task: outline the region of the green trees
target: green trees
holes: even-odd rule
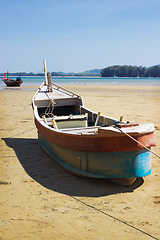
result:
[[[147,68],[140,66],[136,66],[126,65],[122,66],[118,65],[113,65],[115,66],[110,66],[106,68],[102,69],[101,74],[102,77],[114,77],[112,76],[121,77],[160,77],[160,65],[152,66],[154,67]]]
[[[146,76],[147,77],[160,77],[160,66],[158,65],[151,67],[147,69]]]
[[[117,65],[113,65],[115,66],[111,66],[101,69],[95,69],[79,73],[70,73],[56,72],[52,72],[51,75],[54,76],[92,76],[111,77],[115,76],[118,77],[160,77],[160,65],[157,65],[147,68],[140,66],[122,65],[124,66]],[[28,73],[24,72],[17,72],[15,73],[10,73],[10,76],[44,76],[44,73],[34,73],[32,72]],[[1,73],[0,72],[0,76],[2,76],[5,74]]]

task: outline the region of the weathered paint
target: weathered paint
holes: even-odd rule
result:
[[[72,172],[76,174],[90,177],[103,178],[131,178],[142,177],[151,174],[151,161],[150,152],[146,150],[142,149],[137,151],[115,152],[94,152],[76,151],[62,147],[58,145],[53,143],[45,137],[42,133],[38,132],[38,136],[39,142],[42,148],[63,167],[67,170]]]
[[[53,128],[48,128],[41,123],[35,118],[35,123],[38,130],[39,131],[52,143],[60,146],[74,151],[95,152],[95,153],[100,152],[108,152],[137,151],[143,148],[143,147],[136,142],[129,138],[125,134],[121,133],[115,136],[114,135],[110,136],[109,134],[105,136],[101,135],[102,134],[88,135],[80,135],[68,134],[54,130]],[[155,145],[154,137],[153,133],[148,133],[150,134],[146,134],[140,135],[141,134],[134,135],[134,138],[147,147],[150,147]]]

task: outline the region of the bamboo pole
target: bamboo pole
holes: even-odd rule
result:
[[[44,59],[43,61],[44,69],[45,83],[46,86],[48,84],[47,79],[47,73],[46,64],[46,60]]]

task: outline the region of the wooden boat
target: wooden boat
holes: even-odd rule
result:
[[[4,73],[4,78],[2,79],[5,84],[10,87],[10,86],[14,87],[15,86],[20,86],[23,82],[23,80],[19,77],[15,78],[17,79],[15,80],[8,78],[9,73],[7,70],[7,76],[6,78],[6,73]]]
[[[80,96],[57,85],[51,83],[51,75],[48,73],[48,84],[45,71],[45,80],[39,88],[33,98],[32,102],[35,124],[38,130],[38,139],[41,147],[65,169],[70,172],[83,176],[97,178],[109,178],[118,183],[127,186],[132,184],[138,177],[142,177],[151,174],[151,158],[150,147],[155,146],[154,135],[154,124],[142,124],[125,122],[121,119],[120,121],[116,119],[97,113],[86,108],[83,104],[83,100]]]

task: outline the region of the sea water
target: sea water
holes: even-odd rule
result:
[[[52,82],[58,85],[70,85],[74,84],[81,85],[100,85],[104,84],[109,85],[120,85],[145,86],[160,86],[160,78],[114,78],[96,77],[52,77]],[[40,86],[44,80],[44,77],[27,77],[23,76],[25,77],[21,77],[23,81],[22,86],[26,87],[29,86]],[[0,77],[0,90],[2,90],[6,88],[6,86],[4,82],[2,81],[3,77]],[[17,79],[14,77],[9,77],[12,79]]]

